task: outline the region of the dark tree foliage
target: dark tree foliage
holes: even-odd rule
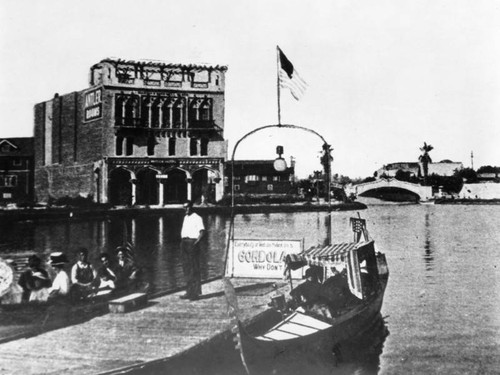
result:
[[[463,179],[459,176],[456,175],[452,176],[440,176],[435,174],[431,174],[433,175],[428,176],[428,186],[441,187],[444,192],[453,193],[458,193],[462,189],[463,183]]]
[[[500,167],[496,167],[488,165],[486,166],[481,166],[477,171],[477,173],[500,173]]]
[[[465,168],[463,169],[455,172],[454,176],[466,181],[466,182],[470,183],[474,183],[478,181],[477,174],[473,169],[469,168]]]
[[[413,175],[412,174],[410,171],[404,171],[400,169],[396,172],[395,177],[397,180],[406,182],[415,183],[419,183],[419,179]]]

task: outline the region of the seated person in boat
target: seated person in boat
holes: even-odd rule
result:
[[[64,268],[68,261],[64,253],[59,252],[55,252],[50,255],[50,263],[56,274],[56,275],[52,283],[52,286],[49,290],[49,300],[54,300],[63,299],[69,295],[71,283],[68,275]]]
[[[110,257],[108,253],[101,253],[100,256],[101,265],[97,272],[99,280],[100,280],[99,289],[115,289],[116,285],[115,284],[117,277],[111,266]]]
[[[330,309],[335,310],[339,309],[345,306],[348,300],[349,295],[351,295],[348,284],[347,277],[346,269],[344,268],[340,273],[335,267],[331,267],[331,276],[322,284],[321,293],[320,293],[323,300],[328,305]]]
[[[137,283],[139,269],[136,266],[127,248],[123,246],[119,246],[116,251],[117,251],[117,263],[114,269],[114,272],[116,276],[116,288],[125,288],[133,286]]]
[[[28,258],[28,269],[21,274],[18,283],[23,290],[22,302],[35,301],[41,301],[47,299],[49,289],[52,284],[49,276],[46,270],[41,265],[41,260],[37,255],[33,255]]]
[[[290,293],[293,298],[300,305],[304,305],[309,308],[315,303],[319,301],[320,297],[321,285],[317,274],[313,268],[308,268],[305,273],[306,281],[293,289]]]
[[[71,283],[72,281],[71,293],[74,299],[83,299],[95,292],[96,286],[98,286],[99,280],[97,277],[97,272],[88,260],[88,250],[82,247],[78,249],[77,255],[78,259],[71,270]]]

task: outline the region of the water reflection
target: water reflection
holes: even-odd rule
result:
[[[377,374],[380,369],[380,357],[383,351],[384,344],[386,339],[389,335],[389,331],[386,323],[380,314],[375,320],[371,328],[366,333],[359,337],[346,342],[341,343],[335,350],[336,356],[338,359],[337,365],[332,371],[332,373],[343,375],[351,374],[366,375]]]
[[[425,268],[427,272],[433,271],[434,265],[434,259],[433,250],[431,242],[431,234],[430,213],[425,211],[424,220],[425,224],[424,231],[424,254],[423,258],[425,263]],[[426,277],[431,277],[431,275],[427,274]]]

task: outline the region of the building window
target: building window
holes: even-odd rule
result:
[[[3,144],[1,147],[1,151],[2,153],[6,153],[10,152],[10,145],[8,144]]]
[[[121,156],[123,153],[123,137],[119,136],[117,138],[116,136],[115,147],[115,152],[117,156]]]
[[[259,176],[255,175],[249,175],[247,176],[246,177],[246,182],[254,182],[259,181]]]
[[[183,128],[183,118],[182,114],[183,110],[183,104],[181,99],[179,99],[176,103],[173,108],[173,128]]]
[[[272,184],[268,184],[267,186],[267,190],[269,191],[273,191],[273,185]]]
[[[273,176],[273,181],[275,182],[279,182],[280,180],[280,176]]]
[[[208,154],[208,145],[209,141],[208,138],[202,138],[200,142],[200,155],[203,156],[207,156]]]
[[[234,185],[234,190],[236,191],[240,191],[240,185]]]
[[[169,156],[175,156],[176,152],[176,138],[169,138],[168,148],[168,152]]]
[[[116,97],[115,102],[115,124],[118,126],[124,125],[124,120],[125,102],[125,98],[123,97]]]
[[[12,162],[13,166],[18,167],[22,166],[23,162],[22,164],[22,159],[20,158],[13,158],[13,161]]]
[[[267,181],[267,176],[261,176],[261,180],[263,181]]]
[[[133,138],[131,137],[127,137],[126,140],[126,155],[128,156],[133,155]]]
[[[199,104],[198,100],[194,99],[191,103],[189,107],[188,114],[188,121],[190,125],[190,127],[195,127],[191,125],[195,123],[194,122],[198,120],[198,108]]]
[[[209,99],[205,99],[200,108],[200,120],[206,121],[210,121],[212,118],[212,109],[211,100]]]
[[[13,187],[17,186],[17,176],[13,175],[3,175],[5,176],[0,176],[0,187]]]
[[[198,140],[194,138],[191,138],[190,141],[190,156],[196,156],[198,153]]]
[[[149,156],[154,155],[155,143],[155,139],[154,137],[150,137],[148,138],[147,147],[147,155]]]

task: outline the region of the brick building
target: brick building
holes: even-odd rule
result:
[[[293,160],[290,167],[286,168],[283,172],[279,172],[274,169],[274,160],[234,160],[234,185],[236,194],[286,194],[291,192],[293,188],[295,175],[295,170]],[[226,171],[225,173],[227,177],[226,184],[229,193],[230,189],[232,170],[231,161],[226,164]]]
[[[89,88],[61,96],[57,94],[51,99],[35,105],[35,190],[39,201],[66,196],[90,196],[97,202],[119,205],[161,205],[201,199],[202,195],[209,200],[217,201],[223,197],[223,167],[227,152],[227,143],[224,139],[224,95],[226,66],[202,64],[174,64],[152,61],[133,61],[109,58],[90,67]]]
[[[32,202],[34,197],[33,195],[34,177],[34,157],[33,138],[6,138],[0,139],[0,204],[10,203]]]

